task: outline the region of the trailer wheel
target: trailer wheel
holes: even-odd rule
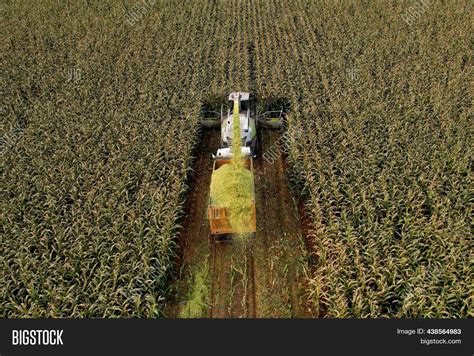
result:
[[[217,243],[221,243],[230,242],[232,239],[232,235],[230,234],[222,234],[217,236],[215,242]]]

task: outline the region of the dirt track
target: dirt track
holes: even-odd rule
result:
[[[279,135],[278,131],[262,130],[262,153],[271,152],[275,160],[266,160],[261,157],[257,158],[254,165],[257,213],[257,233],[249,237],[238,238],[223,242],[216,241],[216,237],[210,235],[206,215],[212,168],[211,154],[218,148],[219,130],[204,131],[199,147],[190,189],[186,204],[186,217],[183,222],[183,231],[179,239],[178,277],[174,286],[176,290],[175,300],[168,302],[167,316],[202,317],[222,318],[229,317],[309,317],[305,302],[303,276],[306,262],[304,245],[297,206],[292,196],[284,164],[284,160],[275,144]]]

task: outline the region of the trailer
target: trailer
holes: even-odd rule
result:
[[[250,171],[251,175],[251,196],[252,198],[248,206],[248,219],[245,219],[245,225],[240,227],[239,231],[232,227],[229,220],[230,214],[228,207],[215,205],[211,195],[209,196],[208,215],[210,230],[212,235],[218,235],[238,233],[252,233],[256,232],[256,215],[255,194],[253,168],[253,160],[251,156],[247,156],[244,160],[244,167]],[[224,165],[232,163],[231,159],[214,159],[213,170],[213,174]]]

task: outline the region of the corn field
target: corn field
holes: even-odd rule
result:
[[[403,20],[414,1],[207,0],[79,1],[3,1],[1,11],[5,30],[2,36],[2,234],[1,243],[2,286],[1,317],[161,317],[172,288],[176,243],[194,161],[194,152],[200,137],[199,117],[203,100],[235,91],[253,91],[259,99],[285,98],[291,105],[286,124],[285,154],[295,194],[303,203],[311,222],[307,237],[307,301],[316,317],[473,317],[472,248],[471,218],[472,200],[472,88],[473,60],[471,19],[474,5],[469,1],[434,1],[409,22]]]

